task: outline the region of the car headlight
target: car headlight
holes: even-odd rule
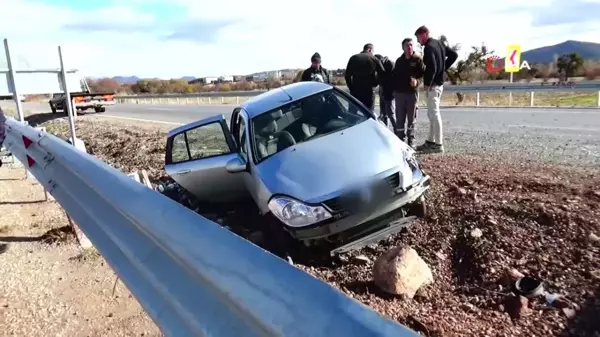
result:
[[[311,206],[289,197],[278,196],[271,199],[268,204],[268,207],[275,216],[286,225],[292,227],[303,227],[331,218],[332,216],[326,209],[321,206]]]

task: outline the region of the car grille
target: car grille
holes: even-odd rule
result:
[[[337,197],[324,201],[323,203],[331,212],[336,213],[348,213],[344,215],[348,215],[352,212],[349,210],[347,210],[344,202],[341,197]],[[398,171],[384,178],[383,181],[391,188],[389,189],[394,189],[399,186],[400,182],[400,176]]]

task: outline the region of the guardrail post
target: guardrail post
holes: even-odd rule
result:
[[[186,105],[189,104],[189,99],[187,96],[185,99],[185,103]]]
[[[600,106],[600,90],[598,93],[598,97],[597,104],[599,108]]]
[[[199,105],[201,102],[201,98],[199,97],[197,97],[197,104]]]
[[[476,95],[476,106],[480,106],[480,92],[477,92]]]
[[[236,104],[239,104],[239,96],[236,96]]]
[[[534,91],[530,92],[530,106],[533,107],[534,105],[534,92],[532,92]]]
[[[224,97],[221,97],[221,104],[222,104],[226,103],[224,101]]]
[[[176,97],[176,103],[179,104],[180,103],[179,98],[180,97]]]
[[[509,107],[512,106],[513,96],[511,91],[509,94]]]
[[[211,102],[211,97],[208,97],[208,103],[210,106]]]

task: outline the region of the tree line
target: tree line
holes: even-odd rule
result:
[[[271,79],[264,81],[242,81],[234,83],[225,83],[209,84],[195,83],[191,84],[187,81],[182,79],[161,80],[157,79],[145,79],[129,84],[122,84],[110,78],[96,79],[88,79],[88,84],[93,92],[115,92],[127,94],[179,94],[215,91],[243,91],[273,89],[300,80],[303,70],[299,70],[293,79]],[[530,64],[530,70],[524,69],[514,75],[514,81],[530,81],[534,79],[541,79],[545,81],[556,79],[565,81],[573,77],[584,77],[589,80],[600,78],[600,62],[596,61],[586,60],[576,53],[563,54],[554,62],[547,64]],[[494,51],[490,50],[483,42],[480,46],[471,46],[471,50],[465,59],[459,61],[446,72],[446,80],[455,85],[475,83],[483,81],[496,80],[508,80],[510,75],[502,70],[496,73],[490,73],[486,71],[486,62],[488,58],[494,55]],[[345,81],[343,76],[345,69],[331,70],[334,85],[345,85]],[[461,49],[461,44],[451,44],[443,34],[439,39],[457,52]]]

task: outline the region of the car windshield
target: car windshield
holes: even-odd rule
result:
[[[358,124],[368,119],[370,115],[364,108],[356,104],[345,96],[333,89],[304,98],[257,116],[252,119],[253,140],[258,162],[279,152],[292,145],[309,141]]]

